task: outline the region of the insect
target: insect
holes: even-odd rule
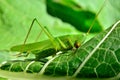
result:
[[[85,40],[85,35],[86,37],[92,28],[94,24],[97,17],[101,11],[102,10],[103,6],[103,4],[101,8],[101,9],[100,9],[95,17],[95,20],[94,18],[93,22],[88,31],[86,34],[86,35],[77,34],[73,35],[68,35],[56,37],[53,37],[50,33],[46,28],[42,26],[36,18],[34,19],[33,20],[28,32],[24,42],[22,45],[13,46],[11,49],[13,51],[18,51],[21,53],[19,54],[20,56],[24,53],[26,53],[25,56],[26,56],[31,52],[35,54],[36,58],[36,60],[38,60],[42,58],[48,57],[49,56],[54,55],[59,51],[64,51],[62,52],[69,50],[73,49],[73,48],[77,49],[78,48],[83,44]],[[39,26],[49,38],[48,40],[43,40],[45,41],[38,42],[27,44],[25,44],[27,40],[31,30],[33,26],[34,22],[37,22]],[[82,38],[84,39],[81,39]]]
[[[77,34],[75,35],[76,34],[72,35],[67,35],[58,37],[54,37],[50,34],[48,30],[41,25],[39,23],[36,18],[35,18],[32,23],[30,28],[33,26],[33,23],[36,21],[42,29],[47,35],[50,39],[39,42],[27,44],[25,44],[25,42],[27,38],[27,35],[23,45],[20,45],[14,46],[10,49],[13,51],[17,51],[21,52],[20,55],[20,57],[22,52],[29,53],[27,54],[24,55],[26,56],[30,53],[28,52],[31,52],[35,54],[37,60],[38,60],[45,57],[52,55],[56,55],[54,54],[57,53],[59,51],[65,51],[69,50],[73,48],[78,48],[80,46],[79,43],[83,43],[81,42],[85,40],[81,40],[81,37],[84,37],[84,35]],[[29,31],[27,32],[30,32],[30,30],[29,28]],[[29,33],[28,34],[29,36]]]

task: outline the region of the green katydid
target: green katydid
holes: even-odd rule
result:
[[[49,31],[39,24],[39,23],[36,18],[35,18],[32,23],[30,28],[28,32],[28,35],[27,35],[23,45],[18,45],[11,48],[12,51],[17,51],[21,52],[20,54],[23,52],[32,52],[36,54],[34,55],[38,58],[43,58],[48,56],[53,55],[59,51],[65,51],[73,48],[77,48],[81,45],[78,43],[83,43],[81,42],[85,40],[81,40],[81,37],[84,37],[84,35],[80,35],[76,34],[77,35],[73,34],[75,35],[68,35],[57,37],[53,37],[49,32]],[[33,23],[36,21],[42,29],[47,35],[50,39],[39,42],[29,44],[25,44],[26,40],[28,37],[30,31],[33,25]]]
[[[57,37],[54,38],[47,29],[42,26],[38,21],[36,18],[33,20],[29,30],[26,37],[24,42],[23,45],[20,45],[14,46],[10,49],[13,51],[17,51],[21,52],[20,54],[21,56],[22,52],[31,52],[35,53],[36,58],[37,60],[43,58],[48,57],[48,56],[56,54],[58,51],[65,51],[75,48],[79,48],[81,44],[82,45],[83,44],[85,40],[85,36],[87,36],[90,31],[92,28],[94,24],[97,17],[101,11],[104,6],[104,3],[96,15],[95,18],[92,23],[87,33],[86,34],[86,35],[80,35],[82,34],[78,35],[80,34],[72,35],[68,35]],[[40,27],[49,38],[48,40],[43,40],[45,41],[38,42],[27,44],[25,44],[32,28],[35,21],[37,22]],[[81,41],[81,37],[84,37],[82,40]]]

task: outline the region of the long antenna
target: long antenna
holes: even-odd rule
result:
[[[98,16],[104,7],[107,1],[108,0],[105,0],[102,6],[97,13],[93,21],[92,20],[92,24],[91,24],[89,29],[87,33],[86,34],[88,35],[92,28]]]

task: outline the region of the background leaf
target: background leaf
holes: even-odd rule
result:
[[[80,31],[87,32],[88,32],[89,29],[93,21],[94,20],[97,13],[96,14],[90,11],[88,11],[86,10],[76,3],[72,1],[58,0],[48,0],[46,1],[47,7],[47,12],[51,15],[55,17],[57,17],[61,19],[62,21],[67,22],[74,26],[74,27]],[[102,31],[102,27],[97,20],[96,18],[96,21],[95,21],[93,26],[91,30],[89,31],[92,32],[97,32],[95,33]]]

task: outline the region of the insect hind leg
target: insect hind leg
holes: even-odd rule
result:
[[[30,50],[28,51],[24,51],[25,45],[29,36],[33,26],[34,22],[38,22],[37,23],[42,30],[39,34],[35,41],[37,41],[43,30],[44,33],[45,31],[45,33],[48,37],[52,43],[56,50],[57,52],[57,46],[55,42],[53,41],[55,41],[53,36],[51,35],[49,31],[46,30],[48,29],[46,29],[40,24],[36,18],[34,18],[30,26],[27,34],[24,41],[22,47],[21,45],[20,53],[16,55],[19,56],[17,57],[22,56],[28,56],[31,51]],[[21,55],[22,53],[23,52],[27,52],[27,54]]]
[[[24,49],[26,43],[32,29],[33,25],[36,20],[36,18],[34,18],[30,26],[27,34],[23,43],[23,47],[22,45],[21,48],[20,53],[19,53],[14,56],[21,57],[23,56],[26,57],[29,55],[30,51],[26,51],[27,54],[22,54],[22,52],[25,52]],[[35,42],[38,40],[42,32],[42,29],[35,40]]]

